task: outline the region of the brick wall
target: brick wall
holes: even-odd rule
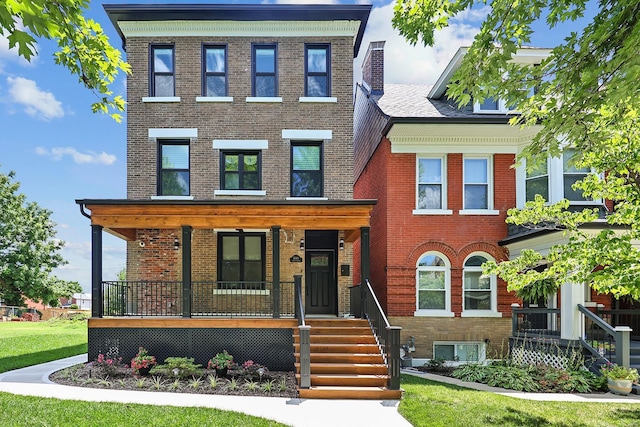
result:
[[[282,139],[282,129],[303,129],[332,130],[333,138],[324,143],[324,182],[325,196],[331,199],[352,199],[353,141],[353,70],[353,40],[347,37],[221,38],[178,37],[174,38],[144,38],[127,39],[127,59],[134,70],[128,80],[128,121],[128,199],[146,199],[156,194],[157,143],[148,140],[148,128],[198,128],[198,137],[191,145],[191,193],[197,199],[212,199],[214,190],[219,188],[219,150],[212,150],[212,139],[267,139],[270,147],[262,152],[262,180],[267,199],[282,199],[290,195],[290,142]],[[251,42],[276,42],[278,46],[278,96],[283,98],[283,103],[246,103],[245,98],[251,95]],[[298,98],[304,95],[304,46],[306,42],[331,43],[331,95],[337,98],[338,103],[299,103]],[[201,46],[203,42],[228,44],[228,95],[234,98],[233,103],[196,103],[195,98],[201,95]],[[181,98],[181,103],[141,103],[142,97],[148,96],[148,56],[150,43],[173,43],[175,47],[175,95]]]

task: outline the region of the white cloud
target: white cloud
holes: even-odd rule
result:
[[[51,157],[52,160],[57,161],[61,160],[65,156],[70,156],[76,164],[95,164],[110,165],[114,163],[117,159],[115,155],[104,152],[98,153],[89,150],[87,153],[82,153],[71,147],[55,147],[49,150],[43,147],[37,147],[36,152],[38,155]]]
[[[361,66],[370,41],[385,41],[385,83],[433,84],[442,72],[460,46],[469,46],[480,29],[457,21],[451,22],[449,27],[439,31],[435,35],[435,42],[433,47],[424,47],[419,43],[415,46],[410,45],[391,25],[393,14],[393,3],[372,9],[358,57],[355,62],[354,75],[356,81],[361,81],[362,71]]]
[[[12,101],[23,106],[28,115],[48,120],[55,118],[61,118],[65,114],[60,101],[56,100],[54,95],[50,92],[42,90],[38,87],[35,81],[19,77],[8,77],[7,80],[9,87],[9,91]]]
[[[37,61],[37,52],[31,59],[31,61],[27,61],[24,57],[18,55],[18,51],[17,46],[9,50],[9,42],[7,36],[4,34],[0,33],[0,73],[3,72],[5,65],[10,62],[13,63],[17,63],[23,66],[27,66],[32,65]],[[35,47],[37,51],[37,43]]]

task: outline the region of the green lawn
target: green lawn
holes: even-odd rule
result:
[[[562,402],[542,402],[512,398],[491,393],[467,389],[451,385],[431,381],[409,375],[402,375],[401,386],[406,392],[399,406],[400,413],[415,427],[444,426],[462,426],[466,427],[495,426],[532,427],[545,426],[570,427],[635,426],[640,425],[640,404],[588,403]]]
[[[87,321],[58,321],[56,322],[0,322],[0,373],[19,368],[59,359],[87,352]]]
[[[112,426],[143,427],[184,426],[274,427],[284,425],[277,422],[244,414],[208,408],[201,408],[158,406],[131,404],[86,402],[82,401],[66,401],[55,399],[46,399],[38,397],[20,396],[0,392],[0,414],[2,414],[2,425],[9,427],[38,426],[43,427],[52,426],[97,427]]]

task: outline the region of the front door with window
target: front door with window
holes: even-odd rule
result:
[[[337,293],[335,271],[336,273],[334,251],[307,251],[306,256],[306,268],[305,287],[306,301],[305,308],[306,314],[316,315],[319,314],[336,314],[336,301]]]

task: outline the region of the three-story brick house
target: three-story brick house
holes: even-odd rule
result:
[[[127,200],[77,200],[83,214],[91,219],[93,276],[92,281],[93,308],[89,328],[89,360],[115,346],[126,361],[143,345],[157,357],[188,356],[203,364],[218,351],[227,350],[240,361],[250,359],[274,369],[294,369],[293,332],[298,323],[294,316],[302,309],[307,315],[342,317],[350,312],[349,289],[353,281],[353,241],[368,238],[370,213],[376,201],[353,199],[353,59],[358,53],[371,6],[367,5],[105,5],[105,10],[120,35],[132,70],[127,82]],[[126,281],[104,281],[101,272],[103,231],[127,240]]]

